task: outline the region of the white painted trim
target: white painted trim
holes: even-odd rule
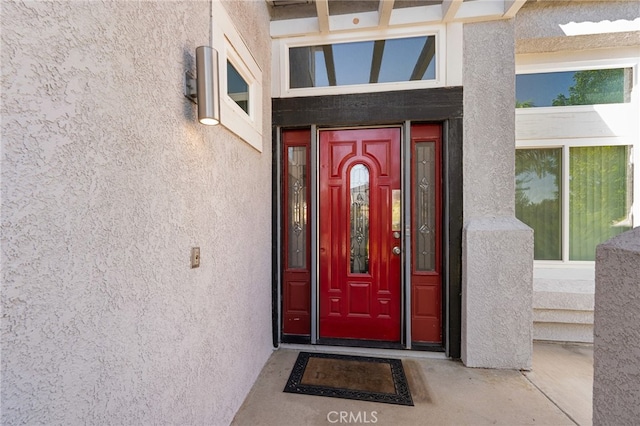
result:
[[[605,146],[616,146],[633,145],[635,140],[631,137],[611,137],[609,138],[593,137],[591,138],[577,138],[573,139],[569,138],[542,139],[520,140],[516,141],[516,148],[526,148],[530,149],[539,148],[560,148],[564,146],[571,147]]]
[[[565,52],[521,54],[516,55],[516,74],[525,74],[550,72],[573,71],[591,69],[597,69],[627,67],[632,67],[636,66],[640,60],[638,48],[620,48],[588,50],[569,52]],[[634,85],[638,84],[637,74],[634,68]]]
[[[318,22],[318,26],[321,33],[329,33],[329,11],[328,0],[316,0],[316,10]]]
[[[442,18],[443,22],[448,22],[453,21],[459,9],[463,2],[463,0],[443,0],[441,7],[442,7]]]
[[[280,52],[281,41],[278,39],[272,39],[271,62],[271,68],[272,72],[271,85],[271,98],[277,98],[280,96],[281,88],[282,76],[285,70],[281,69]]]
[[[442,25],[428,27],[407,29],[403,28],[389,29],[385,31],[366,31],[361,33],[317,35],[306,37],[299,37],[279,40],[277,45],[274,41],[274,50],[272,54],[279,57],[280,80],[278,97],[314,96],[353,93],[362,93],[417,89],[435,87],[442,87],[446,85],[447,61],[447,26]],[[384,39],[394,39],[434,35],[436,39],[436,51],[435,58],[436,62],[435,79],[431,80],[369,84],[289,89],[290,78],[289,73],[289,58],[288,49],[294,47],[333,44]],[[277,89],[276,85],[273,85],[273,91]],[[461,43],[461,34],[458,41]]]
[[[395,0],[380,0],[378,12],[378,26],[381,28],[385,28],[389,25],[392,12]]]
[[[392,12],[390,20],[390,26],[415,26],[440,24],[442,20],[442,9],[441,5],[430,5],[428,6],[422,6],[396,9]]]
[[[507,18],[513,18],[521,8],[526,2],[526,0],[506,0],[504,4],[504,17]]]
[[[330,16],[329,19],[331,32],[362,31],[360,30],[378,28],[379,16],[378,11],[373,11],[371,12],[367,12],[347,14]]]
[[[217,50],[219,57],[218,67],[220,98],[220,114],[221,124],[248,143],[257,150],[262,152],[262,73],[256,61],[234,26],[223,5],[215,0],[212,4],[212,14],[214,18],[212,33],[212,47]],[[248,115],[227,93],[227,61],[230,62],[247,83],[249,87],[249,111]]]
[[[463,30],[464,24],[459,22],[447,24],[446,31],[446,63],[445,86],[450,87],[463,85],[463,71],[464,67],[463,56]]]
[[[631,103],[623,104],[608,104],[558,107],[516,108],[516,138],[518,144],[528,144],[528,140],[561,139],[578,139],[599,138],[601,142],[613,138],[628,138],[633,145],[638,139],[638,131],[636,123],[631,117],[639,117],[638,106]]]

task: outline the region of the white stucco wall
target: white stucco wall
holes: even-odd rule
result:
[[[640,416],[640,323],[640,246],[640,228],[636,228],[597,246],[596,267],[594,362],[593,413],[593,425],[628,425],[637,424]]]
[[[513,108],[515,95],[514,20],[464,24],[463,76],[464,88],[464,135],[463,139],[464,213],[462,279],[462,326],[461,357],[466,366],[476,367],[528,369],[531,365],[532,341],[532,289],[533,231],[515,218],[515,181],[514,177],[515,157],[515,114]]]
[[[271,177],[270,98],[263,99],[264,152],[260,153],[222,127],[206,127],[196,122],[194,106],[183,97],[183,73],[194,66],[195,47],[209,43],[210,2],[2,2],[2,182],[2,261],[1,424],[229,424],[271,351]],[[270,44],[266,3],[236,1],[227,7],[262,70],[264,88],[270,87]],[[201,268],[191,270],[188,257],[192,246],[201,247]]]

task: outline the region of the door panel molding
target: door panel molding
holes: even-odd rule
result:
[[[331,338],[400,341],[400,258],[390,255],[392,246],[391,217],[391,189],[400,189],[400,128],[395,126],[390,128],[334,130],[320,130],[320,212],[320,253],[319,260],[320,298],[319,302],[320,318],[319,338]],[[353,190],[361,187],[351,180],[358,176],[353,172],[361,165],[366,171],[367,185],[363,192],[354,194]],[[366,255],[365,264],[356,263],[364,269],[353,270],[358,253],[354,251],[354,239],[359,244],[365,244]],[[364,220],[361,224],[354,224],[365,234],[354,236],[352,225],[354,219]],[[361,200],[363,204],[353,200],[354,196]],[[396,155],[391,155],[394,149],[398,151]],[[363,216],[353,219],[355,214]]]

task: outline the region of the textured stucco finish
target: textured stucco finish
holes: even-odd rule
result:
[[[593,417],[594,425],[628,425],[637,424],[640,414],[640,303],[640,228],[635,228],[598,246],[596,252],[596,287],[595,300]]]
[[[464,24],[463,74],[464,92],[464,130],[463,165],[464,187],[463,201],[465,221],[475,217],[498,216],[513,216],[515,212],[515,112],[514,108],[515,86],[514,20]]]
[[[196,123],[194,106],[183,97],[183,72],[193,69],[195,46],[209,44],[211,3],[204,1],[150,2],[2,2],[2,42],[2,297],[1,424],[229,424],[271,351],[270,277],[271,273],[271,180],[270,99],[264,98],[264,153],[260,153],[220,126],[206,127]],[[266,3],[240,1],[229,4],[228,11],[263,71],[263,87],[270,88],[270,43]],[[191,270],[188,253],[193,245],[201,247],[201,267]]]
[[[514,20],[464,24],[463,72],[464,94],[464,145],[463,149],[464,203],[462,302],[462,332],[461,353],[463,362],[468,366],[498,368],[531,368],[532,336],[533,231],[514,218],[515,168],[515,114],[514,110],[515,82]]]
[[[462,299],[462,361],[469,367],[530,369],[532,360],[532,335],[533,331],[532,296],[533,231],[513,217],[496,218],[475,219],[468,222],[463,231],[463,276]]]
[[[516,50],[517,54],[526,53],[534,53],[632,46],[640,44],[640,31],[567,36],[560,25],[575,23],[626,20],[632,21],[640,16],[640,5],[636,0],[628,1],[569,1],[546,1],[527,2],[516,16]]]

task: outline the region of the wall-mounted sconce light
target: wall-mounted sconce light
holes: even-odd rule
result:
[[[189,73],[185,73],[185,96],[193,102],[197,104],[198,114],[198,119],[202,124],[209,125],[215,125],[219,124],[220,118],[219,93],[217,59],[217,51],[208,46],[200,46],[196,48],[196,79]]]

